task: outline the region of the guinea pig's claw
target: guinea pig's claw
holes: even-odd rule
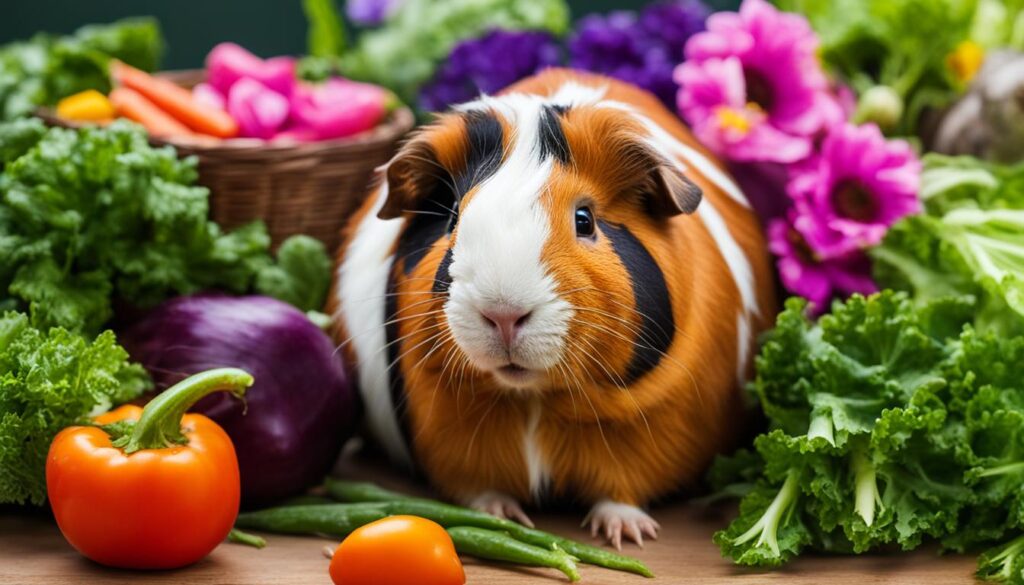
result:
[[[533,523],[523,510],[519,503],[515,500],[507,495],[496,492],[485,492],[469,500],[468,507],[490,514],[499,518],[513,520],[531,528],[535,527]]]
[[[644,535],[656,540],[660,525],[644,511],[634,506],[604,500],[595,505],[584,520],[583,525],[589,524],[592,536],[596,537],[600,534],[617,549],[621,550],[623,536],[642,547]]]

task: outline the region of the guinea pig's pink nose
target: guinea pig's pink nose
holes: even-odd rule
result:
[[[505,307],[480,310],[482,316],[487,323],[498,332],[503,342],[507,346],[511,346],[520,330],[530,317],[531,312],[521,307]]]

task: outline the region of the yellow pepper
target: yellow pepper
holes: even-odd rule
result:
[[[95,90],[87,90],[59,100],[56,110],[57,115],[61,118],[69,120],[99,122],[112,120],[115,115],[115,109],[107,97]]]

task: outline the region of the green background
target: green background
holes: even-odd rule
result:
[[[96,22],[108,22],[130,15],[153,15],[160,20],[168,44],[163,66],[169,69],[198,67],[210,48],[221,41],[234,41],[262,56],[304,53],[306,25],[299,0],[2,0],[0,12],[0,43],[27,37],[39,31],[67,33],[84,24]],[[641,7],[648,2],[633,0],[570,0],[573,19],[587,13],[622,8],[633,9]],[[708,3],[719,6],[735,4],[727,0]]]

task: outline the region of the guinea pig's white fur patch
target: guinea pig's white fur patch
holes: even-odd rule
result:
[[[364,402],[367,422],[374,437],[394,461],[412,468],[412,457],[402,436],[389,389],[389,357],[386,351],[385,302],[389,272],[394,261],[393,248],[405,222],[404,219],[381,220],[376,216],[387,196],[388,187],[385,181],[376,193],[377,201],[373,209],[360,223],[337,274],[338,287],[337,293],[340,310],[343,316],[357,362],[359,389]]]
[[[495,173],[482,183],[460,217],[449,271],[453,280],[444,310],[455,340],[475,365],[484,369],[496,369],[514,360],[518,365],[535,370],[546,370],[558,364],[564,349],[564,339],[572,313],[571,306],[557,295],[555,282],[540,256],[549,235],[550,220],[540,200],[553,168],[552,158],[542,160],[537,147],[539,122],[543,101],[537,97],[513,94],[499,99],[490,99],[496,115],[505,117],[510,126],[516,129],[511,150]],[[530,315],[509,355],[481,316],[481,309],[511,305],[529,311]]]

